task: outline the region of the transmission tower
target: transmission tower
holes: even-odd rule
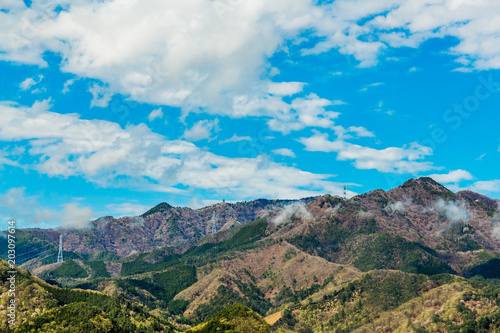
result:
[[[344,184],[344,189],[343,196],[344,200],[347,200],[347,189],[345,185]]]
[[[59,249],[58,253],[57,262],[63,262],[63,253],[62,238],[62,234],[60,235],[59,244]]]
[[[217,231],[216,218],[216,214],[214,209],[212,217],[212,234],[215,234]]]

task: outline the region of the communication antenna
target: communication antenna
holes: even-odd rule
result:
[[[217,231],[216,218],[216,214],[214,209],[212,217],[212,234],[215,234]]]
[[[58,253],[57,262],[63,262],[63,250],[62,239],[63,237],[61,233],[59,240],[59,249]]]
[[[347,189],[345,185],[344,184],[344,189],[343,196],[344,200],[347,200]]]

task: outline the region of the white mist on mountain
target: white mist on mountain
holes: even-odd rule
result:
[[[135,216],[133,217],[128,217],[129,226],[132,228],[134,228],[144,226],[145,221],[143,217],[139,216]]]
[[[359,218],[364,219],[370,219],[374,217],[374,214],[369,212],[363,211],[359,211],[361,212],[357,212],[359,213],[357,214]]]
[[[470,218],[470,215],[466,206],[463,201],[458,202],[452,201],[444,201],[441,197],[433,204],[432,209],[438,213],[442,213],[453,223],[460,221],[464,222],[468,222]]]
[[[386,211],[392,213],[396,213],[396,212],[400,213],[404,213],[406,204],[405,203],[401,201],[396,201],[398,202],[389,202],[384,209]]]
[[[68,229],[85,229],[90,227],[93,213],[92,209],[88,207],[80,207],[77,205],[72,203],[70,204],[66,204],[62,213],[61,220],[61,224],[63,228]]]
[[[312,214],[309,211],[306,206],[303,202],[296,202],[286,206],[274,217],[271,220],[272,223],[277,226],[283,223],[289,222],[292,217],[304,219],[308,219],[312,218]]]
[[[497,210],[494,214],[493,217],[492,230],[491,232],[493,237],[500,239],[500,202],[498,202],[497,205],[498,205]]]

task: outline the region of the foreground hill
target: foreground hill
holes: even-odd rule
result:
[[[2,320],[0,325],[2,331],[9,332],[9,328],[13,332],[96,332],[173,332],[173,327],[168,322],[161,320],[150,314],[142,308],[120,297],[110,297],[99,292],[64,289],[53,286],[34,276],[28,271],[16,268],[15,290],[16,310],[15,327],[8,323],[9,304],[10,298],[9,293],[11,289],[6,278],[11,276],[8,264],[0,259],[0,275],[2,283],[0,290],[0,313]]]

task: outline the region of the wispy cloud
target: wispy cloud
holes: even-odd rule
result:
[[[236,134],[235,134],[230,138],[225,140],[221,140],[220,139],[219,144],[222,144],[234,142],[251,141],[252,141],[252,138],[248,136],[239,136]]]
[[[380,82],[374,82],[376,83],[372,83],[367,85],[359,90],[360,92],[364,93],[368,91],[369,89],[380,86],[384,85],[384,83]]]
[[[162,108],[161,108],[153,110],[148,116],[148,119],[150,122],[155,120],[156,119],[161,119],[163,117],[163,113]]]

